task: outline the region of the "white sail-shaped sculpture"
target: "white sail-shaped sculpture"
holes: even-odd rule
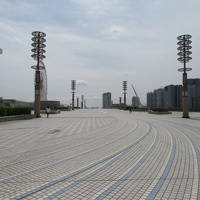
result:
[[[44,69],[40,71],[40,82],[41,80],[40,84],[41,82],[40,91],[40,100],[43,101],[47,101],[47,75],[45,66],[43,62],[39,63],[42,64],[44,67]]]

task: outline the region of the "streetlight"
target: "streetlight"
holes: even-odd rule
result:
[[[35,94],[34,111],[35,117],[40,117],[40,89],[41,85],[40,80],[40,70],[44,69],[44,66],[42,61],[45,57],[45,55],[43,55],[45,52],[44,48],[47,46],[44,44],[46,41],[47,40],[43,38],[46,37],[46,34],[42,32],[37,31],[33,31],[35,32],[32,32],[32,39],[33,43],[32,44],[33,48],[31,51],[34,53],[30,56],[33,57],[37,62],[38,63],[30,68],[35,69]]]
[[[185,35],[181,35],[177,37],[178,41],[177,46],[178,44],[178,46],[177,50],[179,51],[177,55],[180,57],[177,60],[184,64],[184,67],[178,69],[179,72],[183,72],[183,81],[182,92],[182,96],[183,114],[182,118],[189,118],[188,100],[188,95],[187,78],[187,71],[191,71],[192,69],[193,68],[188,68],[186,67],[186,63],[187,63],[193,58],[189,56],[193,53],[190,51],[192,47],[191,45],[192,41],[190,40],[192,37],[193,36],[187,34]]]
[[[122,84],[123,91],[124,97],[124,104],[126,107],[126,97],[127,91],[126,93],[127,89],[127,81],[123,81]]]
[[[79,97],[77,97],[77,109],[79,109]]]
[[[84,109],[84,95],[81,95],[81,109]]]
[[[121,109],[122,97],[119,97],[119,109]]]
[[[74,97],[76,86],[76,81],[74,80],[72,80],[71,83],[72,97],[72,108],[74,111],[74,104],[75,106],[74,101]]]

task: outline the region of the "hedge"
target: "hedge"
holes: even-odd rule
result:
[[[18,107],[4,106],[0,106],[0,116],[11,116],[20,115],[31,114],[31,108],[27,107]]]
[[[155,112],[168,112],[169,110],[165,108],[152,108],[151,110]]]

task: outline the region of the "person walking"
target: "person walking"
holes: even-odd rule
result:
[[[46,109],[47,118],[49,118],[50,111],[51,111],[49,106],[47,106]]]

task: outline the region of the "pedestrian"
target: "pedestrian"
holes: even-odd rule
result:
[[[49,106],[47,106],[46,109],[47,118],[49,118],[50,111],[51,111]]]

